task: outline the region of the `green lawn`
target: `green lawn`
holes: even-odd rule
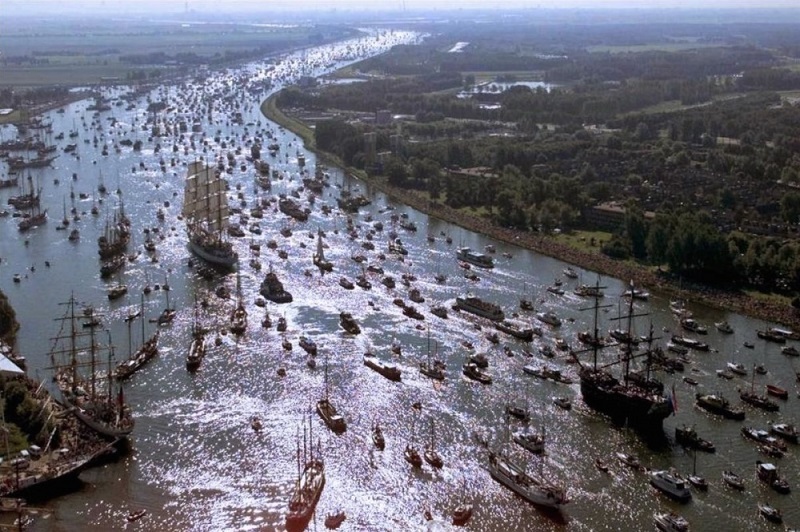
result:
[[[567,233],[563,233],[553,236],[557,241],[584,252],[595,253],[600,253],[601,242],[606,242],[612,237],[611,233],[600,231],[589,231],[577,230]],[[592,239],[594,239],[594,245],[592,245]]]

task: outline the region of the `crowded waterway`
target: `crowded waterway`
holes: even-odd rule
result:
[[[614,425],[582,403],[576,365],[556,345],[557,338],[580,350],[576,334],[593,328],[593,299],[574,295],[575,286],[599,282],[596,273],[578,268],[576,280],[564,276],[565,263],[463,229],[404,207],[335,168],[319,168],[327,184],[312,203],[301,179],[316,175],[316,158],[296,136],[262,117],[259,104],[274,90],[308,76],[314,77],[420,36],[412,33],[379,31],[356,41],[318,47],[134,94],[127,86],[103,90],[111,109],[93,112],[87,99],[44,114],[52,129],[38,134],[60,154],[48,168],[30,170],[31,182],[40,186],[49,222],[26,232],[18,231],[19,217],[0,217],[0,283],[21,321],[17,350],[26,357],[30,375],[51,383],[51,343],[70,295],[102,312],[119,360],[127,356],[129,331],[123,319],[139,308],[145,286],[153,289],[144,298],[145,317],[155,319],[167,304],[165,284],[178,317],[161,330],[158,356],[128,381],[124,392],[136,418],[129,456],[83,473],[83,488],[42,503],[52,513],[34,520],[33,530],[261,530],[282,529],[297,476],[297,448],[304,446],[304,419],[325,461],[326,483],[309,528],[322,529],[326,514],[345,512],[342,530],[448,529],[452,510],[465,501],[475,508],[467,527],[482,530],[649,530],[656,512],[676,511],[697,530],[769,530],[775,527],[759,516],[757,504],[765,501],[782,510],[786,524],[800,526],[796,496],[775,493],[755,477],[755,460],[774,461],[793,488],[800,480],[796,444],[781,458],[768,458],[740,434],[742,426],[764,428],[772,421],[797,422],[796,359],[781,354],[781,346],[758,338],[755,332],[772,324],[687,303],[697,321],[709,326],[710,352],[689,352],[684,373],[657,372],[667,394],[675,393],[676,413],[664,421],[664,438],[648,444],[631,428]],[[264,203],[264,218],[250,217],[234,244],[239,256],[239,284],[250,318],[242,336],[227,333],[228,317],[236,302],[237,274],[206,276],[189,251],[181,210],[188,163],[199,160],[214,165],[222,157],[230,204],[245,213]],[[489,476],[487,447],[508,452],[514,460],[566,487],[570,501],[558,514],[526,504]],[[790,390],[778,414],[747,408],[745,422],[724,420],[694,407],[695,392],[720,393],[738,405],[737,388],[763,390],[766,382]],[[619,463],[616,452],[635,453],[646,468],[702,474],[711,486],[686,504],[672,502],[649,485],[647,474]],[[96,241],[123,201],[133,229],[129,263],[108,279],[100,278]],[[527,343],[500,332],[498,344],[486,337],[494,328],[489,321],[451,308],[456,298],[469,292],[497,305],[524,324],[542,327],[542,335]],[[634,333],[646,334],[652,323],[658,345],[683,332],[667,300],[655,293],[635,306]],[[523,427],[503,414],[507,404],[523,405],[531,411],[530,427],[546,434],[546,454],[537,457],[508,442],[507,433]],[[623,322],[612,318],[627,314],[626,281],[604,277],[598,328],[603,336]],[[198,372],[189,373],[184,365],[196,308],[209,336],[208,352]],[[270,267],[294,296],[292,303],[256,305],[262,280]],[[343,435],[332,434],[313,410],[325,391],[326,372],[329,396],[349,425]],[[693,455],[674,443],[674,429],[685,424],[716,444],[716,453]],[[445,461],[443,468],[413,468],[402,457],[406,444],[433,445]],[[487,353],[493,383],[487,386],[463,377],[460,367],[472,353]],[[494,269],[463,268],[455,257],[457,248],[493,251]],[[402,383],[391,382],[362,364],[366,350],[402,370]],[[272,170],[269,192],[256,186],[257,169],[247,157],[257,142]],[[277,197],[283,193],[311,210],[307,222],[295,221],[277,210]],[[446,363],[446,379],[439,385],[417,371],[429,351]],[[543,380],[522,371],[524,365],[558,368],[573,384]],[[333,272],[323,275],[311,263],[320,229]],[[336,207],[342,194],[362,194],[372,202],[351,215]],[[394,299],[408,303],[411,288],[418,289],[425,302],[414,303],[425,320],[407,318]],[[314,370],[297,341],[302,334],[313,339],[319,349]],[[746,480],[743,493],[725,486],[720,474],[732,469]],[[362,329],[359,335],[346,334],[338,324],[342,311],[351,313]],[[716,375],[729,361],[743,364],[748,375],[724,379]],[[564,323],[556,329],[539,322],[534,314],[552,310]],[[364,274],[372,288],[347,290],[339,282]],[[384,429],[386,448],[375,448],[370,431],[377,421]],[[127,285],[128,295],[110,302],[106,290],[115,282]],[[394,231],[408,253],[401,258],[387,250]],[[125,521],[131,509],[146,509],[147,514],[133,525]],[[728,320],[734,332],[722,335],[712,324]],[[434,304],[448,309],[446,320],[429,312]],[[6,188],[0,191],[3,211],[8,198],[20,191]],[[56,230],[65,216],[73,220],[72,207],[78,215],[65,230]],[[570,411],[555,405],[555,396],[571,400]],[[165,102],[163,111],[147,113],[148,103]],[[520,298],[531,299],[535,310],[520,310]],[[602,354],[607,364],[619,356],[611,347]],[[3,127],[3,141],[16,137],[15,128]],[[563,296],[546,290],[560,278]],[[751,375],[755,364],[764,364],[767,375]],[[607,474],[595,466],[596,457],[609,464]],[[285,332],[275,330],[280,317],[288,322]],[[67,238],[74,227],[81,232],[77,242]],[[148,238],[156,244],[153,253],[143,249]],[[556,350],[553,359],[544,356],[545,345]],[[260,432],[251,427],[254,416],[263,423]],[[261,327],[267,313],[273,325]],[[591,352],[576,355],[588,363]],[[272,157],[264,147],[277,146]]]

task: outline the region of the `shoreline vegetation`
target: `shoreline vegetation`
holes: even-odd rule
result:
[[[613,259],[599,252],[589,253],[558,241],[551,235],[510,229],[499,226],[484,218],[468,214],[438,202],[432,201],[417,191],[404,189],[393,186],[380,176],[370,176],[365,172],[346,165],[336,156],[318,149],[315,143],[313,130],[298,120],[285,113],[275,104],[280,91],[273,94],[262,103],[261,110],[265,117],[277,123],[302,138],[307,148],[312,150],[325,162],[341,168],[347,173],[361,180],[395,200],[426,214],[457,225],[471,231],[576,265],[581,268],[623,280],[633,280],[636,286],[660,293],[667,297],[680,299],[746,315],[758,319],[779,323],[800,330],[800,314],[788,302],[750,295],[741,291],[727,290],[684,281],[658,268]]]

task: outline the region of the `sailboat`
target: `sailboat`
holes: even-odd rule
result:
[[[289,503],[289,510],[286,517],[286,530],[305,530],[313,514],[325,484],[325,467],[323,459],[319,456],[319,443],[315,455],[313,443],[313,436],[311,430],[311,425],[309,421],[309,433],[310,443],[307,454],[306,449],[306,431],[304,426],[303,433],[303,443],[302,464],[298,437],[297,448],[297,477],[294,492]]]
[[[215,168],[207,166],[197,161],[189,164],[184,193],[183,215],[186,219],[190,250],[197,256],[214,265],[230,269],[234,267],[238,260],[238,255],[233,249],[232,243],[226,239],[225,233],[228,223],[228,206],[226,194],[226,181],[219,176]]]
[[[313,261],[314,265],[318,267],[321,271],[325,271],[330,272],[333,268],[333,264],[325,259],[323,249],[322,233],[321,230],[318,230],[317,241],[317,247],[316,252],[313,256]]]
[[[316,408],[317,412],[329,429],[338,434],[345,432],[347,427],[344,419],[337,411],[329,399],[328,374],[328,359],[326,353],[324,377],[325,391],[324,397],[317,402]]]
[[[522,467],[516,464],[507,456],[503,453],[491,451],[489,455],[489,471],[492,478],[530,503],[544,507],[558,510],[569,501],[566,494],[566,489],[545,479],[542,474],[530,474]]]
[[[431,361],[430,338],[430,329],[428,329],[428,341],[427,358],[426,362],[420,362],[420,373],[430,378],[441,381],[445,379],[444,366],[437,361]]]
[[[91,323],[98,318],[90,307],[81,316],[75,313],[77,302],[72,295],[65,304],[68,308],[64,316],[56,320],[66,325],[58,336],[53,339],[54,347],[51,352],[57,385],[62,395],[63,402],[76,416],[79,420],[105,438],[114,440],[128,436],[134,428],[134,420],[130,408],[126,405],[123,391],[121,385],[114,398],[112,375],[110,365],[113,354],[113,347],[108,343],[108,378],[100,380],[97,375],[98,358],[102,349],[97,343],[95,327],[87,327],[88,332],[80,332],[79,321]],[[79,354],[86,353],[87,346],[90,359],[88,363],[78,360]],[[79,368],[88,367],[90,373],[85,377],[79,373]],[[79,346],[79,341],[88,337],[89,345]],[[67,360],[55,361],[56,355],[66,356]]]
[[[192,372],[197,370],[201,364],[206,352],[205,339],[206,332],[203,327],[199,325],[198,318],[198,309],[196,301],[195,303],[194,320],[192,326],[192,337],[186,358],[186,367],[188,371]]]
[[[697,474],[696,468],[697,458],[697,449],[693,449],[693,469],[692,474],[688,478],[689,481],[693,486],[701,491],[708,491],[708,484],[705,478]]]
[[[129,358],[117,366],[113,376],[118,380],[124,380],[130,377],[137,371],[158,354],[158,348],[159,330],[157,329],[149,339],[145,340],[145,328],[143,294],[141,298],[140,311],[125,318],[128,328]],[[132,323],[137,317],[141,317],[142,322],[141,330],[142,346],[134,353],[132,349],[131,328]]]
[[[423,454],[425,460],[432,466],[437,469],[442,468],[444,463],[442,458],[434,448],[435,427],[433,418],[431,418],[430,440]]]
[[[234,334],[240,335],[245,332],[247,325],[247,311],[243,302],[241,290],[240,276],[237,271],[237,304],[230,316],[230,331]]]
[[[157,319],[158,326],[162,326],[170,324],[173,320],[176,314],[176,310],[170,306],[170,301],[169,296],[170,288],[167,282],[166,274],[165,279],[162,289],[165,295],[166,301],[166,306]]]
[[[412,423],[412,439],[410,443],[406,444],[404,452],[404,459],[415,468],[421,467],[423,462],[419,452],[415,444],[415,432],[414,423]]]

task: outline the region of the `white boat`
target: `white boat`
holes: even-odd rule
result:
[[[545,438],[544,434],[536,433],[532,431],[517,431],[512,434],[512,439],[516,444],[532,453],[537,454],[544,452],[545,442]]]
[[[559,317],[552,312],[548,311],[549,312],[540,312],[536,314],[536,319],[546,324],[550,325],[554,327],[559,327],[562,323]]]
[[[468,295],[463,297],[457,297],[455,306],[460,309],[494,321],[501,321],[506,317],[500,307],[493,303],[485,301],[475,296]]]
[[[531,476],[520,467],[514,464],[502,455],[491,452],[489,456],[489,471],[492,478],[530,503],[548,508],[559,509],[568,502],[566,491],[563,487],[554,485],[540,476]]]
[[[459,249],[456,254],[456,258],[461,261],[480,267],[489,269],[494,267],[493,259],[487,255],[482,253],[474,252],[468,247],[464,247]]]
[[[692,497],[688,482],[675,471],[659,470],[661,471],[654,471],[650,473],[650,484],[672,498],[681,502],[688,502]]]
[[[214,167],[205,166],[203,162],[193,162],[189,164],[184,193],[184,201],[182,213],[186,220],[190,249],[194,254],[212,264],[232,269],[238,261],[238,256],[225,236],[228,225],[229,208],[226,193],[228,183],[218,175]]]
[[[657,528],[663,532],[688,532],[689,528],[689,523],[685,518],[672,512],[665,512],[663,513],[658,513],[654,514],[654,520]]]
[[[715,326],[718,331],[727,334],[731,334],[734,332],[732,327],[727,321],[723,321],[721,322],[715,322]]]

